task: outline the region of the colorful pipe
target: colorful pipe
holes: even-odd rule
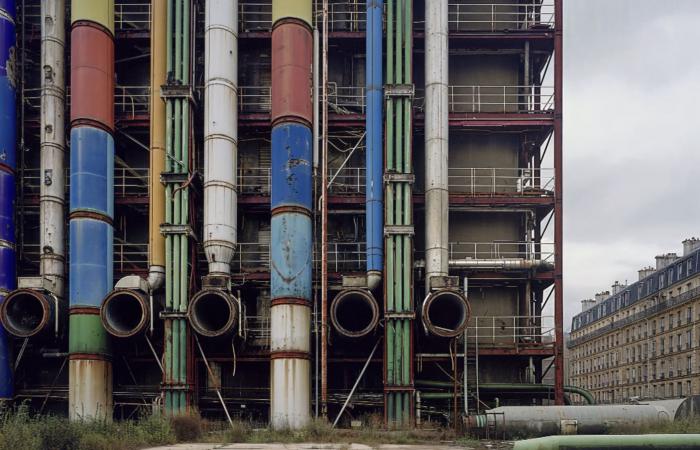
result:
[[[69,341],[69,417],[73,419],[90,418],[112,418],[112,369],[108,337],[100,321],[99,310],[102,300],[113,286],[113,228],[114,206],[113,197],[114,141],[112,136],[114,128],[114,60],[113,21],[114,5],[111,0],[72,0],[71,75],[72,97],[71,106],[70,167],[69,298],[70,302]]]
[[[6,295],[16,286],[14,205],[15,197],[16,141],[17,136],[16,109],[17,70],[16,55],[15,0],[0,0],[0,194],[0,302],[4,301]],[[14,393],[10,355],[5,329],[0,325],[0,399],[11,399]]]
[[[168,76],[168,83],[163,94],[166,101],[166,153],[164,178],[165,182],[165,220],[161,230],[165,235],[165,269],[166,273],[164,323],[164,374],[163,387],[166,411],[171,415],[183,414],[188,411],[191,399],[188,372],[190,367],[188,357],[188,330],[186,317],[189,295],[189,236],[191,232],[189,225],[189,181],[191,177],[191,159],[190,155],[192,86],[190,86],[192,66],[191,32],[192,0],[167,0],[167,33],[166,64]]]
[[[384,375],[385,395],[385,420],[390,428],[405,428],[411,426],[413,407],[413,318],[414,311],[412,267],[413,241],[412,180],[412,96],[413,88],[412,65],[412,0],[387,0],[387,85],[385,89],[386,103],[386,140],[385,237],[385,371]]]
[[[166,83],[167,72],[166,67],[166,26],[167,14],[166,6],[167,0],[151,0],[151,53],[150,126],[150,153],[149,176],[149,273],[148,284],[151,291],[160,290],[165,278],[165,239],[160,231],[160,225],[165,222],[165,189],[160,180],[160,175],[165,169],[165,128],[166,110],[165,103],[160,96],[161,87]]]
[[[204,336],[215,337],[232,332],[237,323],[240,312],[238,301],[230,292],[229,284],[231,268],[230,264],[235,251],[237,239],[237,202],[238,144],[237,121],[238,23],[237,19],[238,1],[208,0],[206,4],[205,27],[205,71],[204,168],[204,248],[209,268],[209,276],[203,280],[203,288],[190,302],[188,312],[190,323],[195,331]]]
[[[64,163],[65,151],[65,124],[64,120],[65,98],[64,52],[65,48],[65,2],[60,0],[49,2],[41,2],[41,65],[43,71],[41,81],[40,156],[41,173],[40,194],[40,265],[41,289],[31,289],[23,288],[13,291],[7,298],[0,309],[0,318],[8,333],[17,337],[24,338],[36,335],[48,329],[58,331],[59,322],[55,316],[66,312],[62,306],[57,311],[57,305],[64,299],[65,273],[65,188],[66,184]]]
[[[310,421],[310,345],[312,282],[312,130],[311,73],[312,63],[312,0],[273,0],[272,63],[272,103],[271,222],[271,398],[270,417],[271,427],[278,429],[299,429]]]

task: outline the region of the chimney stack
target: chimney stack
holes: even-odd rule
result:
[[[683,256],[687,256],[691,253],[699,248],[700,248],[700,239],[696,238],[697,237],[694,237],[687,239],[682,242],[683,246]]]

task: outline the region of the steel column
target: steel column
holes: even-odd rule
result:
[[[563,14],[562,10],[563,0],[555,0],[554,74],[555,111],[554,126],[554,137],[553,141],[554,149],[555,183],[555,204],[554,208],[555,222],[554,232],[555,250],[555,279],[554,283],[555,297],[555,401],[557,405],[564,405],[564,367],[563,348],[564,344],[563,329],[563,210],[562,202],[563,190],[563,158],[562,154],[563,138],[563,107]]]

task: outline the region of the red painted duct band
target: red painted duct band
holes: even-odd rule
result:
[[[93,26],[74,27],[71,33],[71,122],[75,123],[79,121],[97,122],[111,132],[114,128],[114,112],[113,101],[115,89],[114,84],[114,45],[111,35]]]
[[[271,117],[273,123],[277,123],[283,118],[288,118],[292,121],[296,118],[301,119],[308,124],[312,123],[313,112],[312,101],[312,75],[313,37],[308,27],[295,22],[289,22],[275,27],[272,33],[272,85],[271,92],[272,96]]]

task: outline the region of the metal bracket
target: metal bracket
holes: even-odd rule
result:
[[[400,97],[404,97],[413,98],[415,94],[415,86],[412,84],[388,84],[384,86],[384,90],[385,98]]]
[[[161,88],[160,97],[165,100],[172,99],[183,99],[187,100],[194,105],[196,102],[194,97],[194,93],[193,89],[190,85],[174,84],[168,85],[162,85]]]
[[[192,228],[188,225],[161,224],[160,227],[160,231],[162,235],[186,235],[190,236],[195,237]]]
[[[384,183],[407,183],[411,184],[415,183],[415,174],[409,173],[386,173],[384,176]]]
[[[386,312],[383,316],[387,319],[405,319],[414,320],[416,316],[415,312]]]
[[[190,178],[190,174],[185,172],[186,173],[166,172],[162,172],[160,175],[160,179],[161,183],[166,184],[183,184],[187,182]]]
[[[411,236],[415,234],[414,226],[410,225],[389,225],[384,227],[384,236],[395,235],[407,235]]]
[[[185,312],[175,311],[163,311],[159,313],[159,318],[164,319],[185,319],[187,318],[187,314]]]

